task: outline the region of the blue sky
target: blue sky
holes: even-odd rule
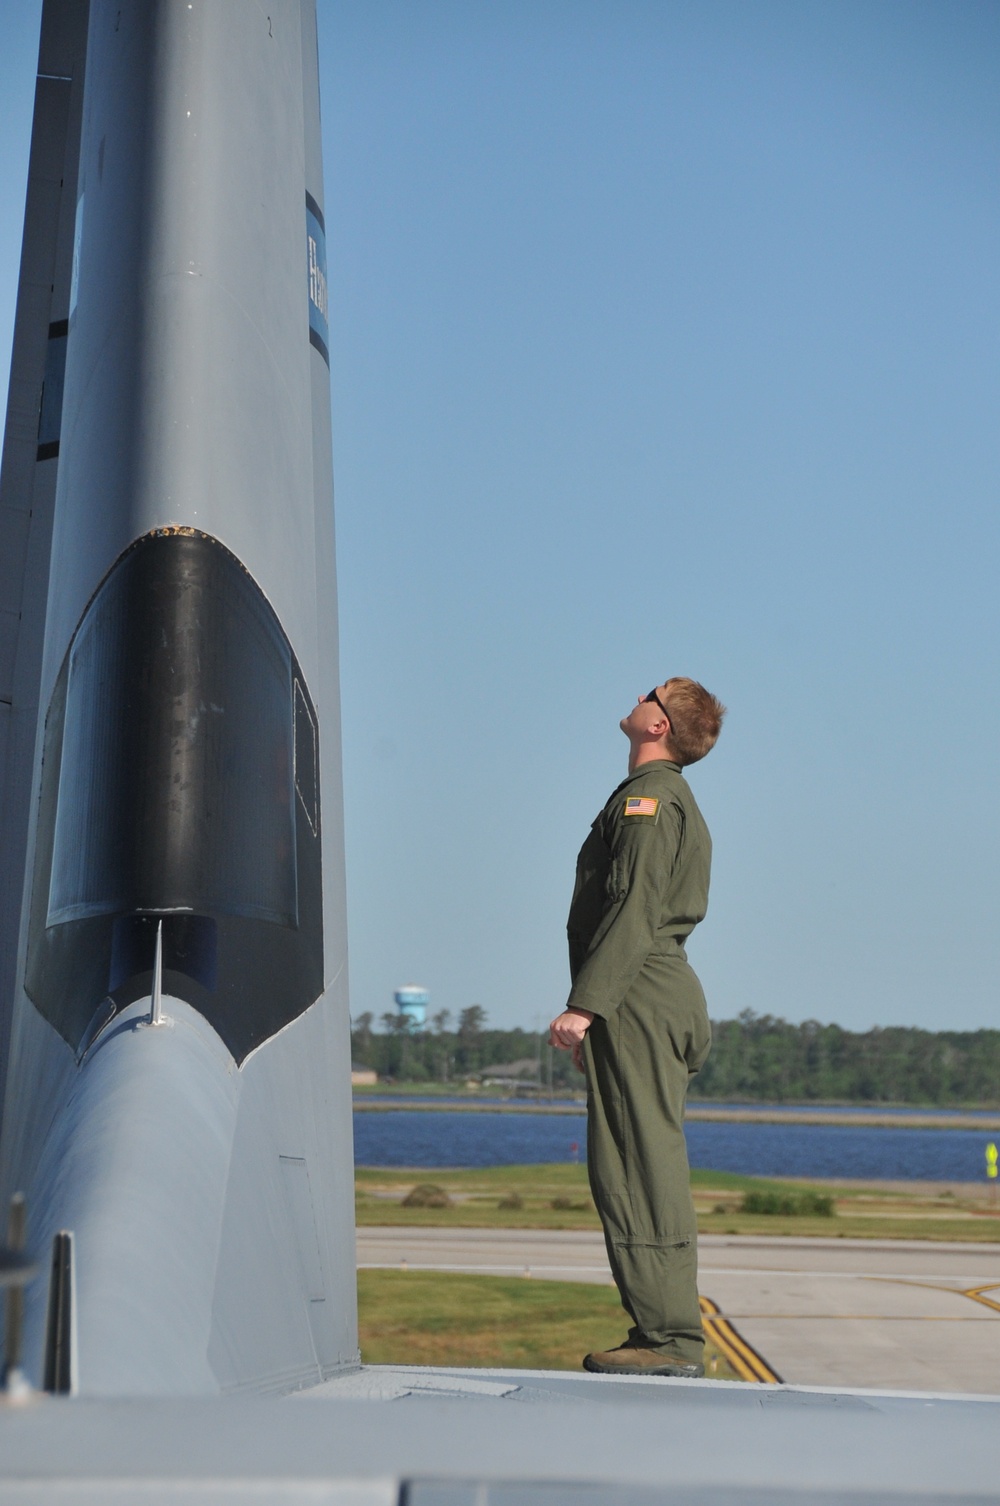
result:
[[[425,983],[435,1009],[483,1004],[493,1024],[534,1026],[562,1005],[568,985],[563,931],[577,847],[626,765],[618,720],[642,690],[676,672],[701,678],[731,709],[719,748],[689,776],[716,839],[712,907],[689,949],[717,1019],[750,1008],[791,1018],[965,1029],[997,1024],[1000,986],[997,645],[1000,160],[1000,10],[993,3],[567,0],[319,0],[330,277],[353,1011],[383,1012],[401,982]],[[6,1],[0,87],[6,145],[0,173],[0,358],[7,375],[39,7]]]

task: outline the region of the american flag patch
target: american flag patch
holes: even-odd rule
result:
[[[655,817],[658,809],[659,799],[652,797],[626,798],[624,816],[636,816]]]

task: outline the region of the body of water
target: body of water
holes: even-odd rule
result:
[[[901,1129],[888,1127],[761,1124],[745,1123],[690,1123],[686,1129],[691,1166],[766,1177],[806,1177],[898,1180],[985,1181],[985,1147],[990,1135],[976,1130]],[[367,1166],[460,1167],[561,1162],[585,1159],[586,1117],[484,1112],[464,1113],[396,1110],[387,1112],[367,1111],[354,1115],[356,1164]]]

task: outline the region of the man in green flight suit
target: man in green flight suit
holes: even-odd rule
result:
[[[676,676],[642,697],[620,724],[630,743],[628,774],[596,819],[578,857],[568,928],[572,988],[565,1010],[550,1024],[550,1043],[573,1053],[588,1083],[588,1163],[591,1188],[603,1226],[612,1273],[633,1326],[621,1347],[585,1356],[585,1369],[606,1373],[701,1377],[704,1340],[697,1291],[697,1236],[683,1128],[684,1105],[690,1077],[702,1067],[710,1048],[710,1027],[702,988],[686,957],[684,942],[707,909],[711,851],[710,835],[681,769],[707,755],[717,740],[726,708],[695,681]]]

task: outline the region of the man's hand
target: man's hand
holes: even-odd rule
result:
[[[572,1051],[577,1065],[581,1065],[581,1048],[584,1037],[594,1017],[593,1013],[581,1009],[569,1008],[556,1017],[550,1024],[549,1044],[558,1049]]]

